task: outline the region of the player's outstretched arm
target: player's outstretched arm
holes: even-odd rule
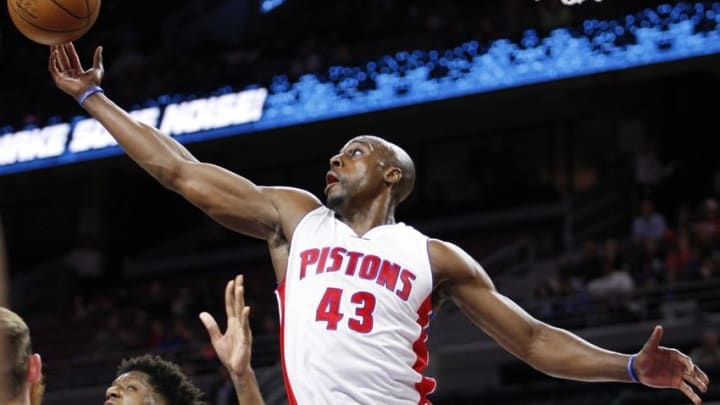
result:
[[[551,326],[534,318],[510,299],[497,292],[487,274],[478,263],[460,248],[449,243],[434,240],[430,241],[430,255],[438,286],[448,294],[472,321],[507,350],[536,369],[554,377],[584,381],[601,381],[632,382],[634,377],[644,385],[657,388],[672,388],[680,390],[696,405],[702,401],[692,387],[704,393],[709,383],[707,375],[695,365],[689,357],[676,350],[659,346],[663,328],[657,327],[650,338],[630,362],[632,356],[601,348],[565,330]],[[628,372],[630,364],[633,375]]]
[[[82,106],[103,125],[130,157],[164,186],[180,194],[220,223],[238,232],[263,239],[270,239],[280,229],[289,241],[293,228],[303,215],[320,205],[319,201],[309,193],[297,189],[260,187],[243,177],[214,165],[200,162],[180,143],[153,127],[137,121],[101,92],[97,92],[82,100]],[[51,46],[48,69],[57,87],[77,100],[95,86],[100,86],[104,72],[101,46],[95,50],[92,67],[84,70],[72,43]]]
[[[237,395],[239,403],[243,405],[265,405],[263,401],[255,375],[250,363],[251,357],[252,336],[249,324],[250,307],[245,306],[244,297],[243,275],[238,275],[235,279],[228,282],[225,291],[225,303],[227,318],[227,328],[224,334],[220,332],[217,323],[211,315],[206,312],[200,313],[200,318],[207,330],[213,347],[219,358],[231,376]]]

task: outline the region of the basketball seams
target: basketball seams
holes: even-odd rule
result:
[[[84,2],[86,6],[86,10],[87,14],[86,16],[82,16],[74,14],[74,13],[63,5],[63,4],[56,0],[51,0],[51,2],[71,16],[78,19],[82,19],[89,20],[89,19],[92,14],[90,11],[89,7],[88,0],[85,0]]]
[[[31,20],[25,17],[25,14],[23,9],[15,7],[13,3],[14,10],[16,11],[12,14],[20,19],[31,26],[44,31],[55,33],[69,33],[83,30],[87,27],[83,27],[66,30],[54,29],[39,25],[35,23]]]
[[[12,21],[22,34],[35,42],[45,45],[64,42],[73,41],[86,33],[95,22],[100,12],[101,0],[7,0],[8,9]],[[85,5],[85,13],[81,10]]]

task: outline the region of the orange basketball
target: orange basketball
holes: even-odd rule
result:
[[[7,0],[8,11],[12,21],[17,28],[24,36],[37,43],[45,45],[52,45],[76,40],[86,33],[94,24],[99,14],[101,0]]]

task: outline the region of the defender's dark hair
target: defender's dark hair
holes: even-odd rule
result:
[[[163,396],[169,405],[208,405],[200,399],[203,395],[202,391],[192,383],[189,379],[181,370],[177,364],[167,361],[156,355],[147,354],[123,360],[118,367],[116,377],[128,372],[135,371],[146,373],[149,377],[149,382],[158,393]]]

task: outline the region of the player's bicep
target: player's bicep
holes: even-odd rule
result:
[[[471,257],[461,249],[451,244],[443,243],[444,247],[438,249],[442,254],[440,263],[446,267],[444,285],[447,293],[472,322],[479,327],[507,350],[521,358],[526,358],[530,351],[532,342],[540,324],[537,320],[511,300],[498,292],[484,269]]]
[[[533,341],[539,325],[535,319],[513,301],[493,289],[479,288],[474,288],[471,283],[467,285],[457,285],[451,293],[453,300],[462,310],[468,318],[507,350],[520,358],[525,359],[529,356]]]
[[[221,167],[211,164],[195,162],[185,162],[179,171],[178,178],[174,183],[176,191],[215,220],[231,229],[244,234],[262,239],[267,239],[276,232],[281,222],[280,208],[270,188],[258,186],[247,179]],[[282,204],[293,205],[292,197]]]

